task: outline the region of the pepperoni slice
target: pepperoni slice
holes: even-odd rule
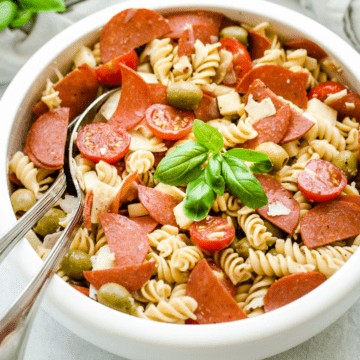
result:
[[[268,204],[276,204],[278,202],[285,206],[291,212],[287,215],[278,215],[274,216],[268,215],[269,209],[269,205],[263,207],[256,210],[260,215],[284,231],[290,234],[293,234],[299,222],[300,212],[300,205],[284,187],[277,181],[272,177],[268,175],[261,174],[257,174],[256,177],[259,181],[265,192],[268,198]]]
[[[119,190],[109,209],[109,212],[117,214],[119,211],[121,204],[130,202],[138,198],[138,184],[142,183],[140,178],[136,171],[135,173],[131,173],[130,175],[126,177]]]
[[[314,122],[306,118],[290,107],[290,121],[288,130],[281,142],[283,144],[300,138],[301,137],[314,126]],[[246,95],[246,102],[250,94],[252,95],[254,100],[260,102],[266,98],[270,98],[274,105],[276,110],[279,110],[282,106],[286,105],[285,101],[280,100],[275,94],[275,93],[270,90],[266,86],[261,80],[257,79],[252,84],[249,88],[249,90]]]
[[[86,194],[84,204],[84,227],[89,230],[91,230],[92,223],[91,222],[91,210],[92,208],[94,195],[92,190],[91,190]]]
[[[95,72],[88,64],[83,64],[68,74],[54,86],[54,90],[59,92],[58,96],[61,100],[61,107],[67,107],[70,109],[69,120],[70,122],[86,110],[86,109],[96,98],[99,86]],[[33,109],[34,113],[39,116],[48,111],[48,106],[41,101]],[[44,106],[39,104],[44,104]]]
[[[115,253],[115,267],[141,264],[144,260],[149,248],[149,241],[146,232],[135,222],[124,216],[116,214],[100,214],[99,217],[105,233],[111,252]]]
[[[334,201],[319,204],[309,211],[306,214],[300,223],[300,230],[302,239],[304,243],[308,248],[312,248],[329,244],[335,241],[339,241],[360,234],[360,207],[356,204],[343,201]]]
[[[136,71],[138,64],[138,58],[137,54],[135,50],[131,50],[130,52],[112,60],[109,62],[95,69],[96,76],[99,82],[105,85],[121,85],[122,81],[120,64],[123,64]]]
[[[19,186],[22,186],[22,184],[20,180],[16,177],[16,174],[11,172],[11,173],[8,174],[8,177],[11,182]]]
[[[233,239],[235,235],[235,230],[229,223],[226,219],[209,215],[204,219],[200,221],[192,223],[189,229],[191,237],[196,244],[202,248],[206,250],[213,251],[218,251],[225,248],[230,244]]]
[[[69,119],[69,108],[57,108],[49,111],[38,118],[31,127],[26,139],[25,150],[31,161],[41,168],[50,170],[61,169],[64,164],[64,156],[67,130]]]
[[[288,41],[283,43],[284,48],[287,49],[305,49],[307,52],[308,56],[315,58],[318,60],[320,60],[328,56],[327,54],[320,46],[313,42],[307,39],[295,39],[297,40]]]
[[[151,106],[151,102],[149,86],[137,72],[120,63],[119,65],[121,69],[122,79],[122,90],[120,100],[116,110],[112,117],[109,120],[109,124],[115,127],[121,127],[128,130],[137,125],[142,119],[147,108]]]
[[[139,197],[140,201],[149,213],[151,217],[155,219],[159,223],[163,225],[169,224],[167,225],[177,226],[176,220],[174,215],[173,210],[180,202],[170,195],[154,189],[141,185],[138,186]]]
[[[332,200],[338,196],[343,190],[347,184],[347,178],[345,173],[340,168],[328,161],[320,159],[313,159],[307,163],[304,170],[300,172],[297,179],[299,188],[302,192],[309,200],[322,202]]]
[[[355,117],[358,122],[360,122],[360,96],[359,94],[351,92],[337,100],[327,103],[329,106],[338,111],[338,113],[344,116]]]
[[[218,119],[221,117],[218,109],[217,98],[208,94],[204,93],[203,92],[203,96],[199,103],[197,108],[194,111],[195,117],[206,122],[214,119]]]
[[[169,105],[169,103],[167,99],[167,86],[159,83],[149,83],[148,86],[149,86],[151,101],[152,104],[156,104]]]
[[[240,147],[254,150],[260,144],[267,142],[272,142],[276,144],[280,143],[283,138],[288,130],[290,119],[290,109],[289,105],[284,105],[273,115],[262,119],[256,122],[252,127],[258,132],[258,136],[253,139],[247,141],[239,146]]]
[[[163,139],[168,140],[176,140],[181,138],[185,136],[191,132],[193,124],[195,117],[193,111],[187,111],[178,109],[171,106],[164,105],[158,104],[154,104],[147,109],[145,113],[145,118],[148,125],[153,133],[157,136]]]
[[[236,285],[234,285],[230,279],[219,266],[212,262],[208,262],[208,264],[215,275],[219,281],[219,282],[231,296],[231,297],[235,297],[236,293]]]
[[[170,33],[166,34],[166,37],[173,38],[180,38],[187,25],[207,24],[219,29],[223,18],[223,14],[218,13],[209,11],[189,11],[185,12],[165,15],[171,29]]]
[[[258,32],[251,29],[247,29],[248,33],[249,51],[252,60],[254,60],[263,57],[266,50],[270,48],[271,44],[270,40],[265,36]]]
[[[159,14],[153,10],[143,9],[126,9],[116,15],[106,24],[102,30],[100,38],[100,50],[103,63],[107,63],[112,60],[133,50],[140,46],[145,44],[157,38],[160,38],[171,30],[166,20]]]
[[[281,96],[301,108],[306,108],[307,104],[307,100],[306,83],[309,75],[301,72],[296,73],[281,66],[270,64],[259,66],[252,69],[246,74],[236,88],[236,92],[245,93],[249,90],[250,85],[257,79],[261,80],[265,85],[271,89],[276,95]]]
[[[265,312],[270,312],[288,304],[302,297],[326,281],[326,276],[317,272],[307,272],[301,273],[291,274],[283,277],[271,285],[264,298],[264,308]]]
[[[131,293],[141,288],[151,277],[153,270],[155,266],[155,262],[151,261],[152,262],[142,263],[143,264],[125,266],[112,268],[103,270],[87,271],[84,272],[84,276],[86,280],[98,290],[99,290],[102,285],[109,283],[116,283],[121,285],[125,287]]]
[[[179,39],[178,46],[178,56],[190,56],[195,53],[194,45],[196,40],[200,40],[204,45],[213,43],[217,41],[219,34],[219,30],[212,25],[208,24],[195,24],[185,29]]]
[[[344,86],[338,83],[332,81],[328,81],[328,82],[321,83],[317,85],[309,92],[308,99],[316,98],[323,102],[325,100],[326,100],[327,96],[331,94],[334,94],[343,90],[347,88]]]
[[[87,158],[97,163],[102,160],[108,163],[115,163],[124,156],[129,148],[131,139],[130,135],[125,130],[121,128],[114,129],[112,126],[107,123],[98,122],[85,125],[79,132],[76,140],[76,144],[80,152]]]
[[[73,288],[77,290],[86,296],[90,297],[89,296],[89,289],[81,286],[75,285],[70,284]]]
[[[360,196],[358,195],[342,195],[335,199],[338,200],[339,200],[355,204],[359,206],[360,208]]]
[[[194,313],[196,316],[196,322],[200,324],[211,324],[227,322],[239,320],[247,318],[247,316],[228,292],[219,281],[211,269],[206,259],[202,259],[195,267],[192,271],[189,277],[186,289],[186,295],[193,298],[197,301],[198,306]]]
[[[145,233],[149,234],[150,233],[153,231],[154,231],[158,224],[158,222],[150,216],[148,215],[145,216],[133,218],[129,217],[129,219],[133,221],[139,225]]]

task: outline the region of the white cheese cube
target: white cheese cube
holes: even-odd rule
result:
[[[218,104],[219,110],[221,115],[225,116],[226,115],[233,115],[237,114],[237,109],[241,106],[241,102],[240,95],[236,92],[230,92],[230,93],[223,95],[217,97]]]

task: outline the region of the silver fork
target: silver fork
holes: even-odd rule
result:
[[[69,125],[69,128],[73,127],[69,145],[69,164],[71,176],[77,195],[77,202],[71,218],[62,234],[45,260],[39,271],[35,274],[26,287],[14,301],[0,316],[0,360],[8,360],[23,359],[30,330],[37,311],[51,279],[54,274],[80,226],[82,218],[84,203],[84,195],[80,187],[75,174],[76,165],[74,158],[74,143],[77,133],[79,127],[91,122],[100,107],[117,89],[114,89],[97,98],[83,113]],[[50,189],[44,195],[17,223],[16,230],[13,228],[0,238],[0,262],[26,233],[56,202],[61,196],[65,190],[66,184],[66,178],[63,170],[61,170],[56,180]]]

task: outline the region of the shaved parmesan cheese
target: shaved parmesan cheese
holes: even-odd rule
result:
[[[186,216],[184,213],[183,201],[182,201],[175,207],[173,211],[176,221],[176,222],[181,229],[188,230],[193,222],[194,221],[190,219],[186,217]]]
[[[72,213],[76,206],[77,201],[77,197],[76,197],[72,195],[65,195],[65,198],[61,201],[59,205],[62,210],[68,214]]]
[[[236,92],[232,92],[227,94],[219,96],[217,98],[219,110],[221,115],[225,116],[228,115],[233,115],[237,114],[237,109],[241,106],[241,102],[240,95]]]
[[[255,101],[254,102],[253,97],[251,93],[248,98],[248,101],[246,106],[245,107],[246,112],[247,112],[249,117],[251,118],[253,123],[261,119],[274,115],[276,112],[276,110],[270,98],[266,98],[264,99],[260,102]]]
[[[83,64],[88,64],[91,68],[95,68],[96,64],[96,60],[94,55],[89,47],[82,45],[74,57],[73,60],[75,67],[77,67]]]
[[[347,110],[351,110],[355,109],[355,104],[353,103],[345,102],[345,105]]]
[[[99,181],[98,177],[96,172],[92,170],[87,172],[83,175],[83,179],[85,187],[85,192],[88,193],[91,189],[92,191]]]
[[[94,195],[93,200],[93,204],[91,214],[91,222],[94,224],[99,223],[99,214],[106,213],[110,205],[114,199],[120,187],[113,187],[106,184],[98,180],[93,187],[93,193]]]
[[[328,120],[334,127],[336,125],[337,115],[337,111],[316,98],[312,98],[312,99],[308,101],[307,110],[306,108],[306,113],[310,114],[316,118],[317,119],[324,119]]]
[[[142,77],[145,82],[150,83],[158,83],[158,80],[155,74],[146,72],[138,72],[138,74]]]
[[[114,268],[115,254],[110,251],[110,249],[109,245],[103,245],[98,251],[95,256],[91,256],[92,268],[93,272],[95,270],[103,270],[111,268]]]
[[[98,291],[97,290],[94,286],[90,284],[89,289],[89,297],[94,300],[97,301],[97,295]]]
[[[122,90],[119,90],[112,94],[108,99],[101,107],[99,113],[107,120],[109,120],[113,115],[118,105],[120,99],[121,91]]]
[[[146,63],[139,65],[137,69],[137,72],[146,73],[153,73],[152,70],[150,63],[146,62]]]
[[[281,202],[277,201],[274,203],[270,203],[269,206],[267,214],[270,216],[273,216],[286,215],[290,214],[291,210],[284,206]]]
[[[153,189],[155,189],[164,193],[166,193],[172,196],[177,200],[181,201],[184,200],[184,199],[186,195],[183,191],[174,186],[169,185],[161,183],[160,183]]]
[[[332,102],[340,99],[346,95],[347,95],[347,89],[345,89],[341,91],[333,94],[329,94],[325,100],[324,103],[327,104],[331,104]]]

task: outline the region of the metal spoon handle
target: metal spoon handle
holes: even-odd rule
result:
[[[57,202],[64,192],[66,188],[66,177],[64,171],[60,170],[57,178],[53,184],[37,203],[18,220],[14,226],[1,235],[0,240],[0,264],[7,255],[18,242],[45,213]]]

